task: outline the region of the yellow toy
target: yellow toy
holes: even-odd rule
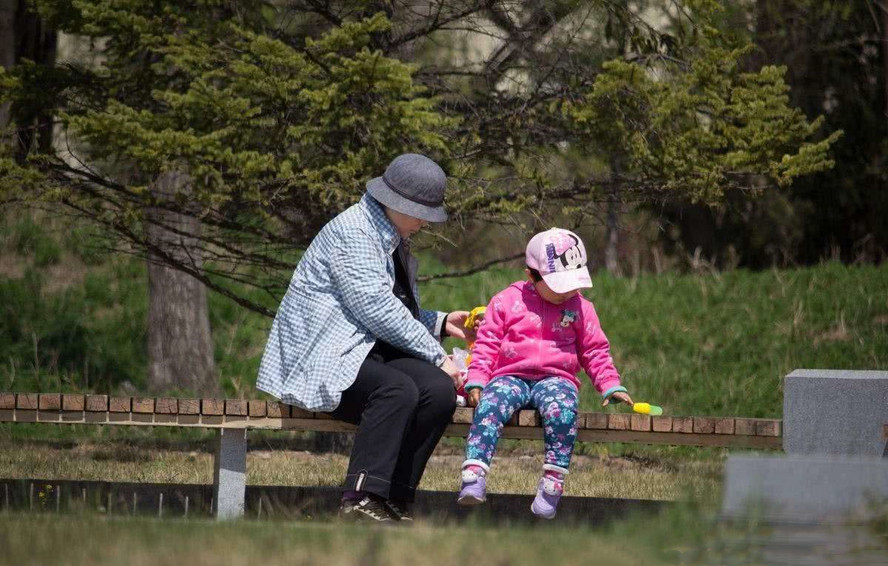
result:
[[[483,320],[486,310],[486,306],[480,306],[471,310],[469,315],[464,323],[464,327],[468,329],[477,330]],[[466,343],[469,353],[473,348],[475,340]],[[471,359],[471,352],[466,359],[466,364],[470,363]]]
[[[635,402],[632,408],[634,412],[641,414],[647,414],[655,416],[663,415],[663,410],[661,407],[647,403]]]

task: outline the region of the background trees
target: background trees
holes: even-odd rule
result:
[[[832,166],[826,151],[838,135],[821,135],[819,125],[791,107],[780,67],[743,70],[744,42],[717,29],[718,8],[709,2],[614,4],[608,2],[480,3],[223,2],[206,5],[125,3],[93,0],[62,7],[57,1],[36,3],[59,29],[91,38],[103,59],[98,67],[58,66],[50,84],[33,80],[35,65],[19,65],[8,76],[7,96],[21,105],[40,86],[56,101],[62,142],[44,151],[27,143],[28,157],[6,162],[5,193],[52,199],[108,227],[128,249],[180,270],[247,307],[269,315],[296,259],[295,250],[305,245],[324,221],[362,194],[362,183],[380,171],[392,156],[407,150],[424,151],[443,161],[455,181],[449,202],[458,222],[509,222],[529,231],[528,218],[544,223],[559,215],[579,225],[592,202],[621,200],[721,202],[726,190],[762,190]],[[152,236],[151,225],[190,239],[188,255],[170,252],[171,243]],[[159,211],[199,220],[191,229],[168,227]],[[165,172],[189,181],[162,194],[153,188]],[[243,286],[264,290],[269,301],[248,297]]]
[[[16,129],[0,163],[0,199],[8,203],[27,201],[81,217],[102,228],[111,251],[136,255],[149,261],[152,382],[159,387],[213,387],[205,287],[254,312],[272,315],[301,251],[322,224],[362,194],[364,184],[400,152],[421,151],[441,161],[453,181],[447,200],[454,220],[419,243],[433,246],[458,273],[518,255],[527,233],[555,222],[575,228],[600,243],[610,271],[625,269],[629,253],[650,256],[650,247],[662,243],[677,259],[693,253],[719,263],[757,266],[819,259],[831,244],[877,259],[885,248],[885,236],[877,225],[884,141],[884,83],[875,4],[846,2],[815,9],[804,0],[723,5],[705,0],[617,3],[602,0],[371,2],[305,0],[181,2],[36,0],[16,3],[15,12],[78,41],[90,56],[58,59],[19,55],[0,77],[0,92]],[[789,57],[833,45],[830,71],[819,76],[819,64],[801,65]],[[843,79],[850,65],[857,65],[860,81]],[[832,147],[849,151],[839,160],[840,174]],[[824,80],[803,93],[813,74]]]

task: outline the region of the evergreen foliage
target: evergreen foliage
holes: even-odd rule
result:
[[[152,207],[200,218],[199,253],[204,263],[164,259],[248,308],[271,315],[301,249],[325,221],[363,194],[363,183],[380,173],[391,158],[403,152],[423,152],[442,162],[454,181],[447,203],[457,220],[485,219],[503,222],[529,209],[544,222],[547,206],[600,200],[603,188],[615,185],[648,198],[670,195],[716,204],[726,189],[786,186],[799,176],[831,167],[828,151],[838,134],[818,138],[819,120],[809,121],[789,104],[781,67],[743,73],[737,63],[748,48],[709,24],[720,8],[716,2],[691,0],[674,10],[671,3],[643,2],[630,6],[596,0],[517,5],[445,3],[425,16],[401,6],[344,0],[340,3],[184,2],[121,0],[35,0],[36,9],[60,29],[91,41],[101,63],[90,67],[66,61],[50,68],[25,62],[0,76],[0,97],[21,109],[32,100],[57,107],[61,138],[45,153],[34,147],[0,159],[0,200],[51,201],[94,220],[119,237],[118,249],[147,256],[157,245],[147,237]],[[502,38],[483,63],[459,68],[456,50],[445,45],[465,29]],[[150,186],[167,171],[186,172],[192,182],[172,199],[157,199]],[[616,175],[607,164],[616,155],[628,165]],[[266,299],[257,301],[245,288],[263,289]]]

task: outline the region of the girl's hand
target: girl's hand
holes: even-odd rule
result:
[[[474,329],[468,329],[464,326],[466,319],[470,316],[470,311],[454,311],[447,314],[446,325],[445,324],[447,335],[461,339],[467,342],[473,341],[476,337],[476,333]]]
[[[475,407],[479,404],[480,400],[481,389],[476,387],[471,389],[467,392],[467,403],[469,407]]]
[[[634,403],[628,393],[624,392],[616,392],[603,401],[602,406],[607,406],[610,402],[611,398],[614,398],[625,403],[630,407],[634,405]]]

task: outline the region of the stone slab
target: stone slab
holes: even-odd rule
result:
[[[794,371],[786,376],[784,387],[784,406],[783,421],[784,449],[787,454],[826,454],[888,457],[888,441],[884,438],[882,427],[888,420],[888,371],[820,370],[805,370]]]
[[[873,511],[872,504],[888,497],[888,461],[880,457],[862,457],[819,455],[731,455],[727,460],[722,510],[726,517],[752,516],[774,522],[835,523],[865,518]]]

